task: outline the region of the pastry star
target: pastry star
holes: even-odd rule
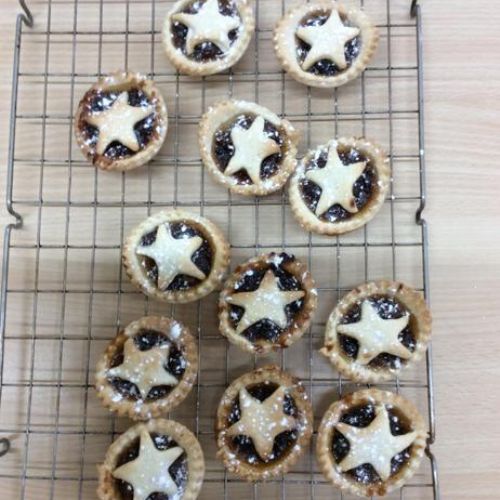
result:
[[[239,27],[241,23],[238,17],[222,15],[219,10],[218,0],[207,0],[201,7],[199,11],[192,14],[181,12],[172,16],[172,19],[186,26],[188,30],[186,41],[186,51],[189,56],[193,53],[197,45],[203,42],[209,41],[218,46],[221,51],[227,52],[230,47],[231,42],[228,36],[230,32]]]
[[[338,154],[336,141],[330,141],[328,145],[328,157],[325,167],[306,171],[305,176],[321,188],[321,194],[315,212],[318,217],[335,204],[339,204],[346,210],[351,213],[355,213],[358,211],[353,193],[353,185],[363,172],[366,166],[367,161],[344,165]]]
[[[139,454],[137,458],[115,469],[112,474],[115,478],[123,480],[132,485],[134,493],[133,500],[146,500],[153,492],[166,494],[170,497],[177,494],[178,488],[171,476],[169,472],[170,467],[184,452],[183,448],[178,446],[163,450],[158,450],[154,444],[148,431],[143,429],[140,436],[140,443]]]
[[[343,473],[364,464],[368,463],[372,465],[382,480],[387,480],[391,474],[391,459],[397,454],[401,452],[410,446],[416,438],[417,432],[410,432],[406,434],[395,436],[391,433],[389,416],[387,410],[384,405],[377,405],[376,410],[376,418],[366,427],[354,427],[344,423],[339,423],[335,426],[338,431],[342,433],[349,442],[350,447],[347,456],[337,465]]]
[[[184,274],[203,280],[206,276],[191,260],[192,255],[200,248],[203,243],[202,238],[198,236],[188,237],[174,238],[171,233],[169,224],[161,224],[158,228],[155,242],[148,246],[140,246],[137,250],[137,254],[149,257],[154,260],[158,269],[158,288],[163,291],[169,286],[177,275]]]
[[[231,132],[231,138],[234,145],[235,151],[225,171],[225,175],[230,175],[235,173],[242,169],[246,171],[254,184],[260,183],[260,174],[262,162],[267,157],[280,151],[280,147],[276,142],[266,135],[264,130],[265,122],[263,116],[258,116],[248,129],[238,126],[234,127]]]
[[[140,146],[137,139],[134,129],[135,124],[142,120],[153,113],[155,108],[151,105],[138,107],[129,105],[128,100],[128,92],[122,92],[113,103],[109,109],[95,113],[90,114],[86,119],[89,124],[95,127],[99,130],[98,139],[96,150],[98,154],[103,155],[109,144],[116,140],[134,152],[138,151]]]
[[[349,336],[357,340],[359,344],[358,354],[356,361],[364,366],[381,353],[388,353],[403,359],[409,359],[412,354],[410,350],[402,344],[398,338],[399,333],[408,325],[409,319],[409,314],[407,313],[400,318],[394,319],[385,319],[381,318],[376,310],[368,300],[362,302],[361,311],[361,320],[355,323],[345,324],[337,326],[337,331],[342,334]]]
[[[360,34],[360,30],[357,28],[349,27],[344,25],[337,10],[333,9],[327,21],[323,25],[311,26],[303,26],[299,27],[296,33],[298,37],[311,46],[311,48],[302,64],[303,69],[307,70],[319,61],[326,59],[333,61],[338,68],[343,69],[347,66],[345,55],[345,44]]]
[[[241,412],[241,416],[240,420],[232,425],[227,431],[230,436],[244,435],[251,438],[256,450],[261,458],[265,461],[269,460],[272,454],[275,438],[281,433],[288,430],[293,430],[297,424],[295,418],[285,414],[283,410],[283,406],[286,389],[280,386],[273,394],[263,401],[261,401],[251,396],[245,388],[242,388],[239,393],[239,401]]]
[[[252,325],[263,319],[269,319],[282,329],[286,327],[288,322],[285,310],[285,306],[298,300],[305,295],[305,291],[284,291],[279,288],[278,281],[273,272],[269,268],[266,272],[257,290],[250,292],[243,292],[235,293],[226,299],[230,304],[239,306],[245,309],[243,316],[237,326],[236,333],[239,334]]]

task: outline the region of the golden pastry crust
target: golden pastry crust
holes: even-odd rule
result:
[[[124,244],[122,259],[126,272],[133,284],[145,294],[158,300],[173,303],[185,303],[201,299],[210,293],[220,285],[229,266],[230,252],[229,244],[221,230],[213,223],[204,217],[182,210],[175,209],[163,211],[151,216],[133,229]],[[153,231],[163,223],[183,222],[199,231],[209,244],[213,254],[211,269],[208,275],[195,286],[181,290],[160,290],[157,285],[147,276],[141,255],[138,255],[136,251],[143,236]]]
[[[225,100],[211,106],[203,116],[199,126],[198,139],[201,156],[204,164],[216,182],[228,188],[237,194],[251,196],[263,196],[277,191],[282,188],[295,168],[297,163],[296,157],[299,134],[287,120],[280,118],[274,113],[268,109],[255,103],[238,100]],[[283,158],[276,174],[267,179],[261,179],[259,183],[245,184],[238,183],[237,177],[230,175],[226,175],[221,171],[214,158],[213,154],[214,138],[215,134],[220,128],[230,124],[237,116],[247,114],[251,116],[262,117],[281,131],[284,138],[284,143],[281,147]]]
[[[415,473],[419,466],[425,450],[427,435],[426,428],[423,417],[412,403],[400,396],[390,392],[376,389],[368,389],[355,392],[332,404],[323,416],[318,432],[316,447],[316,453],[320,468],[325,477],[334,485],[347,492],[361,496],[382,496],[403,486]],[[394,408],[409,422],[412,432],[416,432],[416,437],[411,446],[409,461],[396,473],[390,476],[386,481],[382,481],[375,484],[363,484],[339,470],[331,449],[331,445],[335,428],[344,413],[350,409],[365,404],[382,404],[389,408]]]
[[[321,0],[300,5],[290,10],[278,23],[274,32],[274,46],[276,54],[285,71],[293,78],[304,85],[323,88],[332,88],[341,86],[358,77],[365,69],[372,57],[378,45],[379,37],[378,31],[364,12],[355,8],[349,8],[330,0]],[[349,67],[333,76],[321,76],[304,70],[300,64],[296,52],[296,31],[301,22],[306,16],[316,13],[330,14],[333,9],[337,10],[341,18],[348,19],[349,23],[360,30],[359,36],[361,40],[361,50]]]
[[[365,383],[375,383],[393,378],[398,375],[408,366],[420,360],[426,352],[431,333],[432,320],[430,312],[421,293],[399,282],[381,280],[360,285],[342,298],[330,315],[326,326],[324,347],[319,351],[327,357],[340,373],[353,381]],[[368,365],[363,365],[345,355],[338,339],[337,329],[343,317],[351,308],[364,300],[374,296],[384,296],[394,299],[403,305],[410,314],[409,326],[416,341],[415,348],[409,359],[404,361],[399,369],[389,367],[380,369],[373,368]]]
[[[329,144],[322,145],[308,152],[304,158],[300,161],[297,168],[290,181],[289,190],[289,198],[292,211],[299,224],[308,231],[332,236],[356,230],[370,221],[378,212],[382,206],[389,190],[391,173],[388,158],[382,148],[373,142],[363,138],[349,138],[341,137],[336,140],[338,150],[355,149],[367,158],[376,175],[376,180],[369,200],[360,210],[347,219],[332,222],[319,218],[307,205],[302,194],[301,183],[305,178],[307,165],[318,152],[328,150]]]
[[[215,424],[216,439],[218,448],[217,457],[221,459],[228,470],[249,481],[267,480],[286,473],[297,461],[308,445],[312,434],[313,416],[312,407],[306,392],[299,380],[288,373],[281,370],[278,366],[270,365],[245,374],[232,382],[223,395],[219,404]],[[228,419],[231,412],[234,401],[238,398],[240,389],[266,382],[271,382],[288,389],[290,395],[293,399],[298,411],[298,434],[297,441],[287,453],[273,462],[268,464],[252,465],[238,457],[230,446],[230,437],[227,432],[229,427]]]
[[[131,323],[110,342],[97,364],[95,385],[98,397],[105,406],[120,416],[127,416],[133,420],[147,420],[151,418],[164,416],[186,398],[196,381],[198,368],[198,349],[195,341],[187,327],[174,319],[157,316],[147,316]],[[124,398],[111,384],[108,376],[108,372],[116,355],[123,351],[125,342],[138,334],[143,330],[153,330],[165,335],[183,355],[185,362],[185,370],[178,382],[166,396],[148,402],[143,399],[135,400]]]
[[[122,452],[138,438],[144,430],[150,433],[156,433],[166,435],[175,440],[184,450],[187,456],[188,468],[188,479],[183,496],[183,500],[195,500],[198,496],[202,486],[205,472],[205,463],[202,449],[194,434],[181,424],[173,420],[153,419],[146,422],[136,424],[118,437],[109,447],[105,457],[104,463],[98,466],[98,482],[97,495],[100,500],[121,500],[121,495],[116,491],[115,480],[112,474],[117,467],[117,462]]]
[[[289,346],[302,337],[309,326],[317,306],[317,294],[314,281],[310,273],[304,264],[292,257],[285,254],[269,253],[255,257],[238,266],[225,283],[219,298],[219,330],[228,340],[242,349],[253,354],[264,354],[284,348]],[[303,298],[304,304],[291,324],[280,334],[279,339],[276,343],[264,340],[251,341],[237,332],[231,321],[230,314],[231,305],[228,299],[235,292],[235,286],[248,271],[271,269],[271,265],[276,263],[289,273],[296,278],[305,294]]]
[[[97,167],[104,170],[126,171],[134,169],[147,163],[158,153],[166,137],[168,126],[168,118],[167,107],[161,94],[152,80],[148,80],[146,76],[137,73],[120,71],[101,78],[86,92],[79,104],[74,119],[74,127],[76,140],[84,156]],[[86,116],[89,116],[89,99],[97,92],[125,92],[136,89],[141,90],[149,99],[154,109],[156,123],[154,133],[146,146],[130,156],[116,159],[110,158],[103,154],[98,154],[95,146],[88,141],[84,132],[84,127],[86,123]]]
[[[172,32],[171,27],[173,23],[173,17],[187,7],[194,0],[179,0],[172,7],[165,19],[163,26],[163,46],[167,57],[180,73],[193,76],[206,76],[219,73],[235,65],[242,57],[247,49],[255,29],[255,20],[252,7],[249,4],[248,0],[235,0],[234,4],[237,10],[241,25],[239,29],[239,35],[236,41],[232,44],[223,57],[209,61],[197,61],[188,57],[183,51],[175,46],[172,41]]]

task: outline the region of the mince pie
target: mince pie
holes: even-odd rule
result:
[[[327,235],[335,235],[351,231],[362,226],[372,219],[382,206],[390,185],[390,169],[386,155],[380,148],[364,139],[346,138],[339,138],[308,152],[300,162],[290,182],[289,193],[291,207],[295,217],[306,230]]]
[[[198,355],[196,343],[186,326],[170,318],[149,316],[133,322],[111,341],[97,365],[96,384],[97,393],[103,404],[120,415],[136,420],[143,420],[164,415],[184,400],[190,391],[197,377]]]
[[[97,495],[100,500],[173,500],[196,500],[202,486],[205,470],[203,451],[197,439],[186,427],[175,421],[162,419],[154,419],[147,422],[136,424],[118,437],[109,447],[103,464],[98,467],[99,479]]]
[[[413,404],[398,395],[376,389],[369,389],[353,393],[332,404],[324,415],[318,430],[317,455],[321,471],[331,483],[345,491],[362,496],[382,496],[391,491],[400,487],[411,478],[419,466],[424,453],[427,435],[423,418]]]
[[[180,210],[168,210],[153,215],[137,226],[131,233],[125,243],[123,251],[123,262],[128,275],[133,283],[147,295],[166,302],[183,303],[197,300],[211,293],[221,282],[229,263],[229,245],[218,227],[204,217]]]
[[[79,104],[75,117],[74,127],[77,141],[83,153],[93,164],[102,169],[125,171],[144,165],[158,153],[165,139],[167,131],[167,109],[161,94],[152,81],[137,73],[119,72],[100,78],[85,94]]]
[[[312,277],[306,267],[293,256],[285,253],[269,253],[253,258],[237,267],[225,284],[219,299],[219,311],[220,331],[230,341],[248,352],[261,354],[289,346],[303,335],[310,323],[317,304],[317,294]]]
[[[274,366],[268,366],[243,375],[234,381],[226,390],[219,404],[216,420],[216,436],[218,448],[217,456],[222,459],[227,469],[241,477],[251,481],[265,480],[286,473],[296,462],[308,444],[312,434],[313,417],[311,404],[302,384],[294,377]]]
[[[300,5],[288,12],[276,26],[274,37],[275,51],[284,69],[295,79],[305,85],[328,88],[337,87],[354,79],[364,71],[378,46],[379,32],[363,12],[354,8],[349,8],[330,0],[321,0]]]
[[[196,76],[209,75],[221,72],[231,67],[238,62],[245,52],[255,29],[255,22],[252,9],[247,0],[180,0],[175,3],[164,21],[163,34],[163,42],[167,57],[180,73]]]
[[[297,132],[287,120],[282,119],[266,108],[250,102],[235,100],[227,100],[210,107],[203,117],[199,129],[199,143],[202,159],[204,164],[217,182],[241,195],[265,195],[281,189],[296,166],[297,143],[299,138]]]
[[[398,375],[409,364],[420,359],[425,352],[431,333],[431,314],[421,293],[401,283],[389,281],[378,281],[359,286],[343,297],[331,314],[327,323],[324,346],[321,351],[343,375],[357,382],[375,383]]]

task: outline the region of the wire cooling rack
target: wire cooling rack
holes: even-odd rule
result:
[[[213,423],[217,402],[228,382],[258,365],[274,361],[303,380],[315,407],[315,428],[330,402],[357,387],[342,379],[318,353],[327,316],[340,296],[359,283],[378,278],[398,278],[424,291],[428,299],[427,232],[421,214],[425,204],[421,23],[420,5],[408,0],[358,0],[345,3],[363,7],[380,28],[381,40],[377,55],[360,79],[333,92],[309,89],[284,76],[274,57],[271,42],[273,25],[294,1],[254,0],[259,30],[243,60],[231,72],[198,80],[178,75],[167,63],[161,48],[161,22],[172,2],[160,0],[48,0],[31,4],[33,15],[21,0],[24,11],[17,19],[15,43],[7,184],[7,209],[15,221],[5,228],[1,289],[0,360],[0,489],[5,498],[40,499],[95,498],[96,468],[113,438],[131,423],[113,417],[97,402],[92,385],[95,360],[120,328],[146,313],[171,314],[188,325],[197,336],[201,354],[198,381],[189,398],[170,415],[195,431],[206,453],[207,471],[202,498],[348,498],[325,482],[310,451],[285,478],[252,486],[227,473],[215,458]],[[120,266],[121,243],[128,230],[149,214],[174,205],[202,213],[220,225],[231,240],[233,266],[258,252],[286,249],[308,263],[319,287],[319,308],[310,332],[285,352],[256,359],[227,344],[217,331],[215,294],[198,303],[173,307],[151,302],[131,287]],[[196,147],[196,129],[202,113],[211,102],[231,96],[256,101],[289,118],[302,133],[301,153],[337,135],[365,135],[384,145],[389,153],[393,175],[390,194],[380,214],[362,230],[336,238],[312,236],[301,230],[291,216],[285,193],[255,200],[233,196],[206,177]],[[157,158],[148,167],[122,174],[101,172],[87,165],[73,141],[72,116],[81,95],[102,74],[121,68],[143,72],[155,79],[169,105],[170,127],[167,142]],[[426,360],[394,382],[380,384],[413,400],[428,418],[429,434],[428,456],[416,477],[389,498],[420,499],[439,498],[436,463],[430,449],[435,433],[431,353]]]

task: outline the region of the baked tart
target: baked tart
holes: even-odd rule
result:
[[[226,390],[219,404],[216,420],[216,435],[218,450],[217,455],[224,463],[228,470],[249,481],[265,480],[286,473],[297,461],[308,445],[312,434],[313,417],[311,404],[302,384],[288,373],[282,371],[276,366],[267,366],[246,374],[235,380]]]
[[[74,126],[77,143],[87,159],[100,169],[123,171],[134,169],[147,163],[158,153],[166,137],[168,120],[166,105],[159,91],[153,82],[141,74],[128,72],[117,72],[101,78],[85,93],[78,106],[74,120]]]
[[[266,195],[281,189],[296,166],[297,145],[299,137],[297,132],[288,121],[280,118],[265,107],[249,102],[238,100],[226,100],[218,103],[209,108],[202,118],[199,129],[199,143],[202,160],[205,166],[218,183],[241,195]]]
[[[147,295],[158,300],[174,303],[184,303],[200,299],[212,292],[222,281],[229,264],[229,245],[220,229],[206,218],[181,210],[167,210],[151,216],[132,230],[124,245],[122,258],[125,269],[132,282]]]
[[[382,496],[400,487],[411,478],[418,468],[424,453],[427,435],[423,418],[413,404],[399,395],[376,389],[369,389],[353,393],[332,404],[324,415],[318,430],[317,446],[316,450],[320,468],[327,479],[334,485],[345,491],[361,496]]]

